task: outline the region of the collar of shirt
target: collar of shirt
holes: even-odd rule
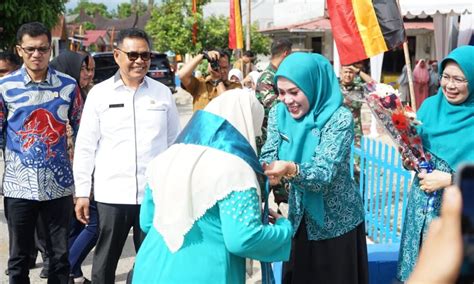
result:
[[[121,78],[120,72],[119,70],[115,73],[114,78],[114,89],[117,89],[121,87],[126,88],[131,88],[127,86],[126,86]],[[137,90],[143,87],[143,88],[147,88],[149,87],[149,83],[148,82],[149,78],[146,77],[148,76],[145,76],[137,89]]]
[[[45,84],[52,85],[52,77],[57,75],[56,74],[55,71],[51,68],[48,67],[47,71],[47,75],[45,79],[41,82],[34,82],[31,78],[26,69],[25,65],[23,64],[20,70],[21,73],[23,77],[23,81],[25,85],[25,86],[31,83],[32,84]]]

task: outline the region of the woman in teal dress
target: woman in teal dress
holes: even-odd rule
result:
[[[271,211],[274,225],[262,225],[261,201],[266,199],[265,191],[260,189],[257,173],[264,174],[257,158],[255,138],[260,130],[263,119],[263,108],[251,93],[243,90],[233,90],[224,93],[215,99],[202,111],[196,112],[173,146],[153,160],[147,169],[148,185],[144,201],[141,206],[140,223],[146,237],[138,252],[134,268],[133,283],[198,283],[234,284],[245,283],[245,257],[267,262],[287,260],[290,252],[292,230],[290,221]],[[269,277],[271,271],[265,271]]]
[[[351,145],[354,138],[354,124],[351,112],[341,104],[343,100],[338,81],[328,60],[319,54],[301,53],[293,53],[283,61],[275,75],[275,84],[278,88],[279,104],[272,108],[269,115],[268,138],[262,149],[260,161],[266,163],[264,169],[272,184],[278,184],[283,178],[288,185],[289,195],[289,217],[295,232],[292,244],[292,250],[289,262],[284,263],[283,272],[283,283],[312,283],[351,284],[368,282],[368,269],[363,206],[362,199],[350,174],[350,159]]]
[[[439,216],[443,189],[452,183],[454,174],[458,166],[465,162],[474,162],[474,62],[471,58],[474,54],[474,46],[463,46],[452,51],[440,64],[439,72],[440,76],[440,87],[437,95],[427,98],[423,103],[417,114],[418,118],[422,123],[419,129],[425,150],[431,154],[435,170],[431,173],[420,173],[415,176],[409,195],[400,247],[397,278],[402,281],[406,281],[413,269],[418,257],[420,248],[431,221]],[[433,204],[428,204],[430,197]]]

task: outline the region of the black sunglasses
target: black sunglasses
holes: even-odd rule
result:
[[[46,47],[35,47],[27,46],[29,47],[24,47],[20,45],[18,45],[24,52],[30,55],[31,55],[36,51],[37,51],[41,54],[44,54],[50,51],[50,46]]]
[[[151,52],[144,52],[140,53],[135,51],[128,52],[124,51],[119,48],[115,48],[118,50],[126,54],[128,58],[130,61],[134,61],[138,59],[140,57],[143,61],[147,61],[150,60],[151,56]]]

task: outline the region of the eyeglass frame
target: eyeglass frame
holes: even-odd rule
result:
[[[128,52],[125,51],[120,49],[121,48],[116,47],[115,49],[120,51],[126,54],[128,59],[128,60],[132,61],[136,61],[139,57],[140,58],[144,61],[148,61],[151,60],[152,54],[153,53],[149,51],[147,52],[142,52],[140,53],[136,51],[132,51]],[[148,58],[146,60],[143,56],[144,54],[148,54]],[[136,57],[132,56],[133,53],[137,55]]]
[[[35,52],[36,51],[41,54],[43,55],[51,51],[51,45],[50,45],[47,47],[24,47],[18,44],[17,47],[21,48],[22,51],[29,55],[33,55]],[[32,50],[27,50],[30,49]]]
[[[455,86],[461,86],[468,83],[468,80],[464,78],[456,76],[452,76],[452,77],[448,75],[443,73],[444,74],[441,74],[439,78],[440,82],[444,80],[445,81],[448,83],[452,82]]]

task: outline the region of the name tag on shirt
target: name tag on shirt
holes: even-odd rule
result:
[[[109,108],[120,108],[124,107],[124,104],[109,104]]]

